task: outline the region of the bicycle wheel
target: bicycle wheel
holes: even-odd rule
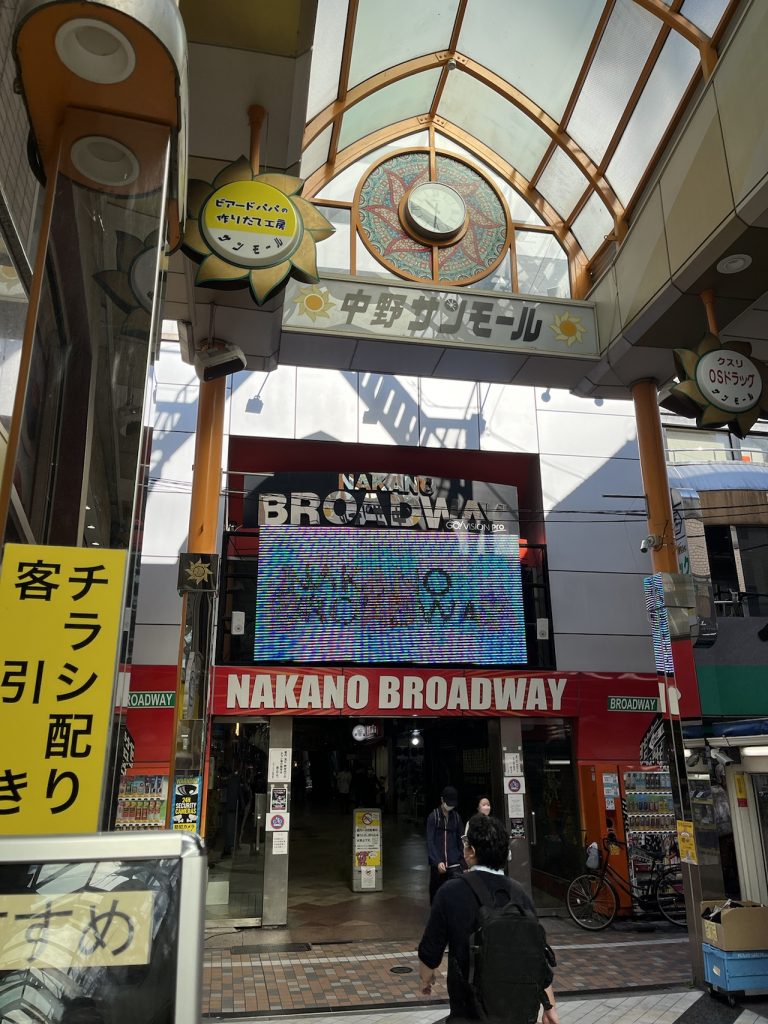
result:
[[[566,901],[569,913],[574,922],[588,930],[600,930],[606,928],[613,920],[616,914],[618,902],[615,890],[605,879],[594,875],[584,874],[574,879],[568,888]]]
[[[682,873],[679,868],[672,868],[667,870],[659,877],[654,890],[653,897],[662,915],[672,923],[680,927],[686,927],[687,923]]]

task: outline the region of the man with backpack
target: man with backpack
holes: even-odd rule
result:
[[[447,786],[442,791],[440,805],[431,812],[426,821],[427,850],[430,873],[429,896],[431,905],[439,887],[449,879],[461,873],[462,867],[462,845],[461,838],[464,826],[456,807],[458,803],[458,795],[455,787]]]
[[[522,887],[504,874],[508,853],[508,833],[500,821],[490,816],[473,815],[462,838],[467,872],[443,885],[435,896],[427,926],[418,948],[421,991],[428,995],[435,980],[434,974],[448,946],[447,986],[450,1004],[449,1024],[478,1020],[498,1024],[534,1024],[542,1007],[542,1024],[559,1024],[552,984],[554,959],[532,903]]]

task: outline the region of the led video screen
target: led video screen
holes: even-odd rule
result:
[[[431,532],[275,526],[260,531],[254,653],[256,662],[284,661],[334,664],[340,662],[373,663],[390,662],[456,664],[523,664],[527,661],[518,535],[507,533]]]

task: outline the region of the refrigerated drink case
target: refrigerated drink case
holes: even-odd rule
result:
[[[643,851],[654,854],[663,854],[666,862],[676,862],[676,819],[669,772],[665,766],[652,770],[625,770],[622,774],[622,801],[630,878],[633,883],[640,881],[650,869],[650,858],[643,855]]]

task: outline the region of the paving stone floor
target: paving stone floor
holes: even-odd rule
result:
[[[210,1017],[385,1006],[444,1004],[446,997],[444,981],[428,1000],[418,991],[415,942],[369,941],[314,943],[306,952],[279,952],[279,945],[271,949],[264,943],[270,933],[250,930],[210,935],[205,955],[203,980],[204,1014]],[[600,933],[586,933],[565,919],[545,920],[549,939],[557,955],[556,991],[578,995],[593,991],[624,991],[651,986],[687,986],[691,980],[687,935],[670,925],[650,932],[619,926]],[[411,968],[394,974],[393,968]]]
[[[679,990],[641,994],[562,999],[558,1005],[561,1024],[768,1024],[768,1018],[742,1007],[730,1008],[697,991]],[[287,1024],[338,1024],[342,1021],[346,1024],[436,1024],[445,1016],[446,1008],[425,1008],[307,1015],[301,1016],[259,1017],[258,1024],[267,1024],[271,1020]]]

